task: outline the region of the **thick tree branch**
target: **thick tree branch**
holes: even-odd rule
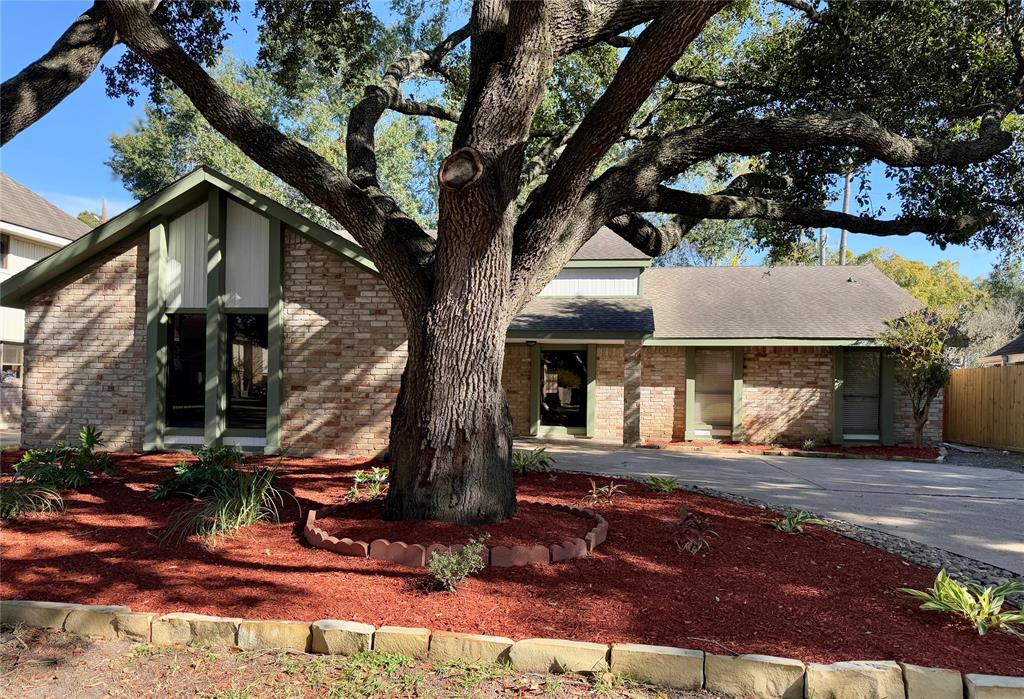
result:
[[[775,0],[778,2],[795,10],[804,14],[809,20],[816,22],[822,22],[823,16],[815,8],[811,3],[804,0]]]
[[[0,91],[0,145],[5,144],[20,132],[43,117],[66,97],[82,85],[95,70],[102,58],[117,42],[116,32],[103,3],[97,1],[67,29],[47,53],[4,82]],[[149,10],[154,9],[157,3],[151,3]]]
[[[551,24],[554,41],[554,54],[557,58],[600,42],[605,42],[618,47],[629,47],[631,38],[618,36],[623,32],[656,19],[671,8],[681,4],[676,0],[590,0],[586,2],[562,2],[553,4]]]

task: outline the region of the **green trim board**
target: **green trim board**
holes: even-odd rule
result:
[[[564,268],[621,268],[625,267],[648,268],[652,266],[653,262],[651,259],[596,259],[592,260],[571,260],[565,264]]]
[[[540,345],[536,343],[529,344],[530,350],[530,426],[529,433],[533,436],[539,436],[540,418],[540,403],[541,399],[539,378],[540,374]]]
[[[833,407],[832,414],[833,418],[831,442],[840,446],[843,442],[843,431],[842,427],[843,421],[844,365],[844,348],[836,348],[833,353]]]
[[[598,377],[597,360],[597,345],[588,343],[587,348],[587,407],[586,426],[585,433],[587,437],[594,437],[596,432],[596,421]]]
[[[879,411],[881,443],[885,446],[894,446],[896,442],[895,437],[895,365],[892,353],[882,350],[880,360],[880,402]]]
[[[227,200],[223,190],[211,186],[208,193],[207,262],[206,360],[205,421],[205,440],[208,445],[219,445],[226,427],[227,368],[225,346],[227,341],[226,322],[224,305],[225,283],[225,271],[224,254]]]
[[[146,372],[145,395],[145,421],[143,447],[145,451],[162,449],[165,424],[165,403],[167,348],[167,321],[165,313],[165,302],[164,279],[166,271],[167,245],[167,220],[161,217],[154,220],[150,227],[148,245],[147,294]]]
[[[264,451],[267,455],[277,454],[280,450],[281,405],[283,374],[283,237],[283,223],[278,219],[270,218],[269,253],[268,340],[267,419],[265,433],[266,440]]]
[[[742,423],[743,417],[743,387],[744,365],[744,347],[734,347],[733,352],[733,382],[731,439],[735,442],[743,442],[744,432]]]
[[[684,363],[685,375],[685,398],[684,421],[684,441],[693,441],[696,436],[695,407],[696,350],[696,346],[686,346]]]
[[[163,189],[0,284],[0,295],[5,306],[24,309],[31,299],[110,248],[137,235],[146,234],[153,219],[162,216],[169,218],[193,208],[206,200],[211,186],[233,196],[242,204],[269,217],[278,219],[297,232],[372,273],[379,274],[378,269],[357,244],[327,229],[248,187],[206,166],[201,166]]]

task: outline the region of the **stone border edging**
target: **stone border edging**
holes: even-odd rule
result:
[[[600,514],[591,509],[524,500],[520,502],[570,513],[597,523],[581,538],[577,537],[547,546],[542,545],[505,547],[499,546],[485,548],[484,567],[513,567],[534,564],[545,565],[585,557],[606,540],[609,528],[607,520]],[[347,556],[377,559],[411,567],[424,567],[433,552],[462,549],[462,544],[448,545],[438,543],[424,544],[378,539],[368,542],[333,536],[317,525],[318,514],[333,511],[335,506],[308,511],[303,529],[303,538],[312,546],[325,549]]]
[[[885,456],[854,454],[844,452],[818,451],[783,447],[762,449],[748,448],[743,447],[730,449],[722,448],[713,445],[705,446],[698,446],[677,444],[643,443],[638,448],[689,453],[734,454],[769,456],[783,456],[825,458],[857,460],[872,460],[895,461],[922,463],[943,463],[946,455],[945,447],[939,447],[939,456],[933,459],[897,456]]]
[[[638,644],[601,644],[559,639],[526,639],[518,641],[502,637],[387,626],[379,628],[359,622],[325,619],[313,622],[252,620],[185,613],[137,613],[124,606],[102,606],[23,600],[0,600],[0,622],[10,627],[19,625],[61,630],[77,635],[158,645],[190,644],[235,647],[245,650],[287,650],[346,656],[373,650],[403,654],[417,659],[503,662],[520,672],[591,672],[608,670],[629,679],[681,689],[710,691],[759,699],[810,699],[824,696],[844,699],[1024,699],[1024,677],[973,674],[888,661],[850,661],[820,664],[762,655],[723,656],[696,650]]]

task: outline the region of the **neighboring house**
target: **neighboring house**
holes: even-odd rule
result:
[[[1015,364],[1024,364],[1024,333],[1009,342],[992,353],[978,360],[979,366],[995,366]]]
[[[27,268],[34,263],[82,236],[90,230],[88,226],[74,218],[3,173],[0,173],[0,282]],[[24,336],[24,311],[15,308],[1,307],[0,312],[0,373],[21,377]]]
[[[406,357],[403,317],[372,262],[350,238],[328,230],[215,171],[203,167],[1,285],[5,299],[26,311],[25,445],[39,445],[71,437],[82,423],[102,428],[112,448],[146,450],[221,442],[267,452],[375,454],[387,448],[389,421]],[[873,267],[651,268],[651,261],[608,230],[601,230],[515,320],[508,333],[503,379],[517,435],[572,435],[628,444],[711,438],[768,442],[908,442],[914,432],[909,403],[894,381],[894,362],[876,343],[885,321],[920,305]],[[941,398],[926,432],[930,442],[941,438]]]

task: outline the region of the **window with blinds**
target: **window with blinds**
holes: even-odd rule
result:
[[[857,440],[878,440],[880,433],[880,379],[881,357],[879,350],[848,350],[844,352],[842,422],[844,439]]]
[[[709,426],[714,434],[728,431],[731,435],[733,404],[733,351],[729,349],[697,349],[695,353],[695,424]]]

